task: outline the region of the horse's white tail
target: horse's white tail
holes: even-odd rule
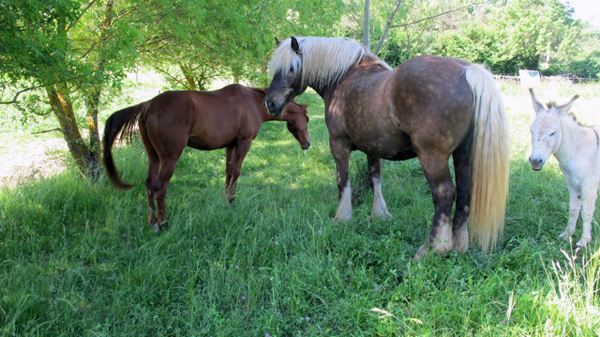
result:
[[[483,250],[494,249],[499,236],[503,232],[509,181],[509,140],[508,123],[500,93],[490,72],[478,65],[469,65],[465,72],[466,79],[473,92],[475,113],[474,118],[474,128],[472,152],[471,179],[470,228],[471,238],[479,244]]]

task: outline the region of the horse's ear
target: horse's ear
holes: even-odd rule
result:
[[[278,46],[282,43],[281,42],[276,36],[275,38],[275,42],[277,47],[280,47]]]
[[[565,104],[558,107],[556,108],[559,110],[561,114],[567,114],[574,103],[579,97],[578,95],[574,95],[569,102]]]
[[[294,37],[292,35],[291,40],[291,47],[293,51],[297,54],[300,54],[300,50],[298,40]]]
[[[530,88],[529,91],[531,95],[532,100],[534,109],[536,113],[540,112],[541,111],[545,111],[544,105],[537,99],[532,88]]]

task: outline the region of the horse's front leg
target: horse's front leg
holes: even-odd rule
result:
[[[567,225],[564,231],[559,236],[560,239],[568,240],[572,236],[575,231],[578,218],[580,213],[582,202],[582,194],[573,187],[571,185],[567,179],[568,188],[569,192],[569,217]]]
[[[433,221],[428,240],[424,245],[420,247],[413,260],[417,261],[426,254],[428,248],[430,247],[443,256],[453,249],[453,236],[451,220],[451,213],[453,204],[456,197],[456,189],[452,181],[448,165],[448,156],[429,154],[419,154],[419,159],[430,188],[435,209]]]
[[[597,196],[598,185],[597,183],[587,184],[582,190],[582,198],[583,196],[581,216],[583,221],[583,231],[581,239],[575,244],[579,247],[586,247],[589,242],[591,241],[592,237],[591,231],[592,227],[592,221],[595,209],[595,204]]]
[[[235,194],[237,186],[237,182],[240,174],[243,161],[249,150],[251,145],[252,139],[248,139],[246,140],[237,140],[237,146],[232,150],[231,159],[231,172],[228,190],[227,196],[230,203],[233,203],[235,200]]]
[[[334,220],[339,221],[348,221],[352,219],[351,190],[349,176],[349,164],[350,148],[346,142],[341,140],[330,137],[329,142],[331,151],[336,163],[337,171],[337,179],[339,203]]]
[[[392,216],[388,211],[385,201],[382,194],[381,171],[381,159],[373,156],[367,155],[369,169],[368,174],[368,179],[373,189],[374,197],[373,199],[372,218],[378,217],[384,219]]]

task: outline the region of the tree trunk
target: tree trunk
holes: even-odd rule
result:
[[[233,83],[238,84],[239,84],[239,75],[237,70],[233,69],[232,68],[233,76]]]
[[[187,85],[187,90],[197,90],[196,83],[193,73],[190,67],[182,63],[179,63],[179,66],[185,79],[186,79]]]
[[[92,180],[95,182],[100,176],[101,169],[100,165],[101,155],[99,130],[98,121],[99,109],[99,105],[102,87],[101,85],[93,85],[85,96],[85,101],[87,108],[87,117],[90,142],[89,147],[89,154],[92,159],[90,163],[91,167],[89,167]]]
[[[99,167],[99,163],[91,153],[89,148],[86,145],[81,135],[69,96],[64,89],[62,91],[53,86],[45,87],[49,99],[52,110],[58,121],[65,140],[67,143],[69,151],[74,160],[76,165],[79,170],[86,178],[90,178],[94,181],[96,173],[95,168]]]
[[[365,0],[364,11],[363,32],[363,44],[365,48],[370,51],[371,50],[370,45],[369,29],[370,7],[370,0]]]

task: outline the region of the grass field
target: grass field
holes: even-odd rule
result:
[[[372,193],[358,188],[354,200],[354,219],[346,223],[332,222],[337,205],[335,166],[328,147],[322,100],[314,93],[304,94],[297,101],[310,104],[312,146],[305,155],[282,123],[265,123],[244,163],[235,206],[228,205],[221,193],[224,182],[224,151],[202,152],[186,148],[169,189],[167,200],[170,229],[157,236],[148,226],[145,187],[146,155],[140,142],[115,149],[116,163],[125,181],[137,183],[135,188],[125,192],[112,188],[105,179],[96,185],[87,184],[74,170],[0,191],[0,336],[339,336],[596,336],[600,334],[600,229],[594,220],[592,247],[580,252],[572,247],[582,233],[579,227],[572,243],[557,240],[568,218],[568,193],[555,159],[540,172],[532,172],[526,159],[530,148],[529,127],[534,115],[527,92],[515,84],[501,83],[509,116],[512,140],[510,192],[505,233],[498,251],[485,255],[473,246],[465,255],[429,256],[417,264],[410,261],[419,246],[426,241],[433,211],[430,194],[417,160],[383,163],[383,192],[393,219],[371,221]],[[577,92],[582,97],[572,110],[583,124],[600,124],[600,85],[548,84],[536,90],[539,98],[564,101]],[[362,182],[366,157],[357,151],[352,157],[351,178],[356,188]]]

